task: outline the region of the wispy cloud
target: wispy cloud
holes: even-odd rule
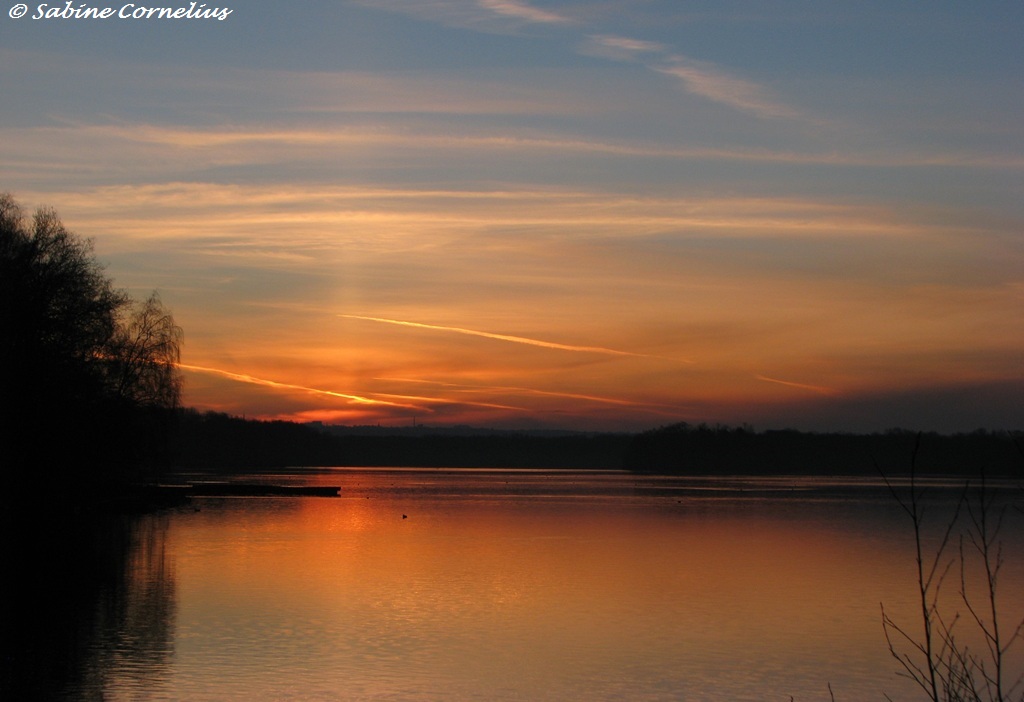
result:
[[[520,0],[437,0],[413,2],[406,0],[354,0],[360,4],[380,10],[413,16],[444,25],[492,33],[515,33],[525,25],[559,25],[572,23],[571,19],[563,15],[536,7]]]
[[[288,251],[294,255],[308,246],[393,246],[396,239],[379,237],[398,230],[413,239],[425,231],[506,227],[556,227],[563,239],[580,235],[590,239],[603,237],[606,230],[617,238],[669,231],[701,235],[712,232],[717,236],[778,237],[841,235],[934,236],[942,232],[1011,232],[1017,223],[998,220],[954,218],[944,208],[894,208],[881,204],[798,198],[770,198],[693,195],[674,197],[641,196],[596,190],[453,190],[373,187],[266,185],[225,185],[197,182],[93,188],[60,193],[61,209],[81,224],[97,224],[109,232],[133,232],[155,238],[167,236],[180,240],[208,237],[218,233],[221,240],[237,233],[256,246],[280,239],[282,230],[288,232]],[[355,225],[362,229],[348,238],[339,233]],[[292,234],[296,227],[305,229],[305,236],[296,239]],[[34,196],[42,204],[47,198],[40,192]],[[375,233],[374,240],[365,240],[367,230]],[[336,228],[325,233],[321,224]]]
[[[572,345],[518,336],[494,333],[451,326],[434,325],[415,322],[375,317],[346,314],[342,314],[338,317],[369,321],[407,327],[449,332],[480,337],[497,340],[565,351],[620,356],[646,358],[658,358],[664,360],[673,360],[686,363],[691,362],[680,359],[666,359],[658,356],[593,346]]]
[[[493,159],[495,164],[510,156],[518,158],[527,153],[538,163],[571,155],[583,158],[626,158],[706,162],[769,163],[846,168],[894,168],[1024,170],[1024,155],[1011,150],[1001,153],[903,148],[897,149],[840,147],[829,151],[679,145],[654,141],[607,140],[569,134],[523,130],[492,131],[483,127],[456,135],[428,124],[401,127],[352,125],[342,127],[305,125],[279,129],[253,126],[186,128],[141,123],[119,124],[82,124],[47,127],[0,128],[0,180],[47,179],[77,184],[73,191],[121,177],[127,182],[188,181],[190,174],[208,176],[211,168],[286,165],[300,155],[311,172],[333,172],[341,158],[386,168],[400,158],[403,163],[454,162],[461,158]],[[766,112],[774,109],[769,102],[764,104]]]
[[[687,92],[759,117],[793,119],[803,117],[799,111],[785,104],[773,95],[765,87],[734,75],[712,63],[696,60],[673,51],[667,46],[661,43],[614,35],[595,34],[589,36],[580,49],[582,53],[623,61],[638,61],[651,70],[678,80]]]
[[[746,80],[730,75],[718,68],[704,62],[699,63],[679,55],[671,56],[669,64],[658,66],[651,66],[652,69],[680,80],[686,90],[692,93],[708,99],[760,117],[771,118],[797,118],[802,117],[800,112],[782,103],[761,86]]]
[[[799,118],[800,112],[771,96],[767,89],[750,81],[731,75],[720,67],[675,53],[666,44],[630,37],[596,33],[582,36],[576,34],[575,41],[583,54],[618,60],[641,60],[648,69],[677,78],[688,92],[760,117],[773,118]],[[485,18],[475,17],[474,7],[453,1],[429,3],[417,8],[415,3],[397,5],[390,0],[364,0],[367,4],[382,9],[426,16],[451,25],[453,18],[458,18],[457,25],[491,31]],[[476,7],[487,10],[499,17],[537,25],[573,25],[576,21],[564,15],[537,8],[519,0],[476,0]]]
[[[667,51],[667,47],[662,43],[611,35],[598,35],[588,37],[593,45],[594,52],[613,58],[634,58],[639,54],[655,53],[660,54]]]
[[[526,3],[515,0],[478,0],[478,4],[482,7],[502,15],[528,21],[533,23],[550,24],[557,24],[569,22],[569,19],[558,14],[530,6]]]

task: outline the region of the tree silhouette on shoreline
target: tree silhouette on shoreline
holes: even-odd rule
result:
[[[88,483],[125,481],[155,462],[155,438],[180,402],[181,377],[178,363],[183,334],[156,294],[136,304],[126,292],[116,288],[94,255],[92,243],[67,230],[54,210],[42,207],[29,219],[9,194],[0,194],[0,452],[9,471],[19,471],[19,480],[78,490]]]

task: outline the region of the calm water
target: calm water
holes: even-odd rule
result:
[[[125,700],[611,700],[828,700],[830,683],[838,700],[923,699],[912,685],[898,676],[881,631],[880,605],[913,627],[914,568],[910,525],[887,493],[862,481],[796,479],[708,481],[597,473],[341,469],[266,477],[269,482],[341,485],[342,498],[206,498],[187,509],[143,519],[113,621],[94,641],[75,695],[84,699]],[[1006,527],[1007,564],[1001,584],[1008,614],[1024,612],[1024,538],[1018,518]],[[936,527],[951,494],[936,488],[932,516]]]

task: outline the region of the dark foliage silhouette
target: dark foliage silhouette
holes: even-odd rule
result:
[[[162,305],[158,294],[154,292],[148,299],[138,305],[128,318],[117,327],[108,344],[109,349],[106,367],[109,378],[109,386],[118,398],[137,406],[172,409],[178,407],[182,385],[178,368],[183,332],[175,323],[173,317]]]
[[[53,210],[41,209],[28,218],[10,195],[0,194],[0,463],[6,482],[0,493],[0,519],[5,535],[2,553],[8,591],[0,615],[4,643],[0,653],[0,699],[77,699],[72,690],[82,678],[103,675],[111,647],[119,647],[128,623],[137,624],[142,614],[153,617],[145,635],[166,641],[172,593],[162,586],[146,594],[142,610],[132,608],[139,598],[125,594],[138,567],[132,560],[147,552],[135,538],[136,518],[105,513],[107,505],[123,504],[131,483],[148,477],[147,472],[168,460],[170,431],[182,386],[177,365],[183,334],[155,294],[139,304],[115,286],[95,257],[91,243],[68,231]]]
[[[906,457],[917,440],[918,433],[899,429],[874,434],[812,433],[789,430],[772,430],[757,432],[748,427],[709,426],[680,423],[636,434],[624,459],[625,468],[641,472],[684,475],[763,474],[857,475],[873,473],[871,466],[877,464],[888,474],[906,474]],[[927,434],[916,457],[918,472],[962,475],[978,463],[986,465],[990,475],[1014,475],[1020,460],[1015,437],[1005,432],[978,431],[951,435]]]
[[[906,474],[906,455],[917,434],[898,430],[869,435],[804,433],[796,431],[757,432],[749,428],[674,425],[638,434],[610,433],[502,431],[459,427],[350,427],[295,424],[290,422],[248,420],[223,414],[180,409],[175,424],[175,466],[182,469],[227,472],[288,466],[383,466],[624,469],[642,473],[706,476],[725,475],[873,475],[872,456],[891,474]],[[980,431],[948,436],[928,435],[928,446],[918,459],[928,473],[960,475],[981,456],[991,475],[1013,474],[1021,457],[1012,435]]]
[[[557,468],[621,468],[623,453],[631,438],[625,434],[601,434],[533,435],[522,432],[473,430],[469,428],[432,429],[420,427],[407,431],[375,427],[316,427],[289,422],[248,420],[223,414],[185,409],[179,411],[175,427],[175,465],[181,469],[231,472],[300,465],[309,466],[379,466]]]
[[[178,405],[181,383],[177,362],[183,334],[155,294],[138,305],[124,291],[116,289],[93,254],[92,244],[68,231],[52,209],[40,209],[29,219],[10,195],[0,194],[0,449],[4,465],[27,481],[80,494],[84,486],[128,479],[135,470],[153,464],[169,412]]]

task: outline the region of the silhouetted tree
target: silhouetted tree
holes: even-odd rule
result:
[[[163,306],[158,295],[155,291],[148,299],[138,305],[117,327],[109,343],[108,371],[111,387],[119,398],[140,406],[172,409],[178,407],[182,384],[178,366],[183,335],[182,329],[176,325],[173,316]]]
[[[113,477],[138,458],[137,434],[154,410],[176,408],[182,387],[177,362],[183,335],[156,295],[136,306],[125,291],[116,289],[93,254],[92,242],[69,233],[53,209],[40,209],[28,220],[10,194],[0,194],[0,463],[10,469],[49,478],[92,480]]]
[[[937,532],[941,537],[930,554],[926,548],[925,519],[926,511],[925,488],[915,481],[920,435],[912,453],[909,484],[905,495],[882,474],[890,492],[910,520],[914,538],[919,614],[915,626],[901,624],[892,618],[882,604],[882,626],[890,654],[903,668],[898,674],[913,681],[931,702],[1024,702],[1024,676],[1010,671],[1011,650],[1024,639],[1024,616],[1006,617],[1006,602],[998,588],[1000,572],[1005,564],[1002,531],[1009,507],[998,491],[987,484],[985,472],[981,470],[979,486],[966,483],[951,518]],[[960,573],[958,597],[965,613],[941,595],[946,579],[958,560]],[[968,516],[967,528],[960,536],[959,557],[946,555],[953,545],[958,521],[965,510]],[[981,642],[972,646],[965,642],[973,636]],[[982,585],[967,587],[972,579]],[[971,578],[967,577],[970,569],[977,569]]]

